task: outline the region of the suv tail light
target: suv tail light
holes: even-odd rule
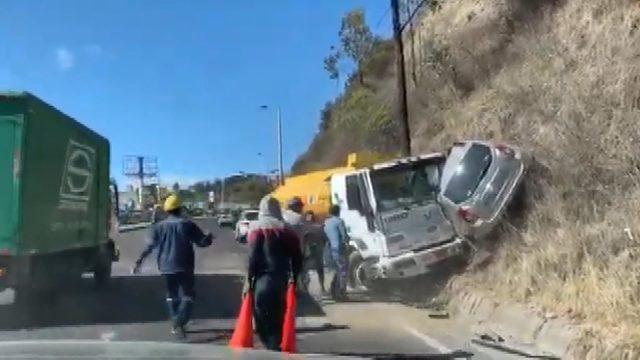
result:
[[[477,222],[479,218],[480,217],[468,208],[466,207],[460,207],[458,210],[458,216],[465,221],[469,223],[473,224]]]
[[[497,144],[499,145],[495,145],[495,147],[498,151],[500,153],[506,156],[513,157],[514,155],[514,150],[508,146],[503,144]]]

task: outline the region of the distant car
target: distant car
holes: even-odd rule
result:
[[[246,210],[242,212],[238,221],[236,224],[235,235],[236,240],[241,243],[246,243],[246,238],[251,222],[257,221],[259,212],[258,210]]]
[[[225,213],[222,213],[218,215],[218,225],[221,227],[233,227],[235,222],[233,215],[229,212]]]
[[[199,216],[197,217],[203,216],[205,215],[205,211],[201,208],[195,207],[197,208],[193,208],[190,210],[191,216]]]

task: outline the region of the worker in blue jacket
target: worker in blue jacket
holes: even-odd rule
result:
[[[334,269],[335,273],[330,286],[330,290],[333,298],[337,301],[343,301],[347,300],[346,290],[347,288],[347,277],[348,265],[346,256],[346,252],[349,239],[344,221],[339,217],[341,208],[337,205],[332,205],[329,210],[329,217],[325,220],[324,231],[328,240],[328,245],[327,249],[331,265]]]
[[[157,249],[157,265],[165,280],[167,289],[167,295],[166,300],[173,323],[172,333],[183,340],[186,336],[185,324],[189,321],[193,307],[193,303],[195,295],[194,286],[194,254],[193,245],[204,247],[211,245],[213,237],[210,233],[205,235],[199,227],[192,221],[181,217],[182,207],[179,198],[175,195],[171,195],[165,200],[163,208],[169,217],[151,227],[151,240],[136,262],[133,272],[138,274],[145,258]]]

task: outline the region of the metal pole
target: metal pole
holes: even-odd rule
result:
[[[221,207],[224,203],[225,184],[225,177],[222,178],[221,187],[221,192],[220,203],[219,208],[222,208]]]
[[[398,103],[399,109],[400,141],[401,149],[403,156],[411,156],[411,144],[410,131],[408,119],[408,111],[405,68],[404,49],[402,35],[402,29],[399,16],[399,7],[398,0],[390,0],[391,2],[394,39],[395,45],[397,77]]]
[[[138,162],[138,173],[140,185],[138,197],[139,205],[140,209],[144,208],[143,207],[143,198],[144,176],[144,158],[140,156],[137,158]]]
[[[278,153],[279,173],[279,177],[280,177],[279,181],[280,185],[284,185],[284,181],[283,158],[283,151],[282,147],[283,143],[282,136],[282,127],[281,110],[279,105],[277,108],[277,120],[278,142]]]

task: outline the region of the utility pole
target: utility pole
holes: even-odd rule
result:
[[[408,117],[408,109],[406,83],[405,63],[404,54],[404,50],[402,34],[402,27],[400,23],[399,4],[399,0],[390,0],[391,4],[393,29],[395,46],[396,59],[397,81],[398,100],[399,110],[400,140],[402,156],[411,156],[411,144],[410,131]]]
[[[143,205],[143,200],[144,176],[145,178],[144,169],[144,157],[140,156],[137,157],[138,165],[138,170],[139,186],[138,198],[139,204]]]

